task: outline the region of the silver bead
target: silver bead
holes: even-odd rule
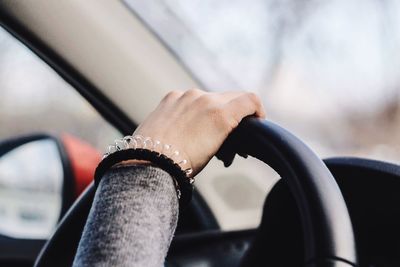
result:
[[[153,146],[153,142],[151,138],[150,137],[146,137],[145,139],[144,137],[143,143],[143,147],[144,149],[149,148],[151,149]]]
[[[144,144],[143,145],[144,137],[140,135],[135,135],[134,137],[133,135],[133,139],[136,141],[136,145],[135,149],[138,148],[143,148]]]
[[[184,159],[182,160],[177,164],[180,165],[184,165],[188,162],[186,161],[188,160]]]
[[[185,172],[187,176],[193,173],[193,169],[191,168],[189,168],[183,171]]]
[[[115,145],[109,145],[108,148],[108,152],[106,153],[110,154],[113,153],[117,151],[117,149]]]
[[[126,149],[126,144],[125,146],[126,142],[122,139],[117,139],[113,142],[115,142],[115,146],[118,152],[119,151],[125,149]]]

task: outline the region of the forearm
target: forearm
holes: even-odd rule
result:
[[[73,266],[139,266],[158,267],[162,266],[177,224],[178,214],[178,201],[174,184],[172,178],[164,171],[155,167],[136,165],[138,166],[123,166],[110,170],[103,178],[99,185],[78,249]]]

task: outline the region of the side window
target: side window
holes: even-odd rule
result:
[[[82,161],[89,166],[95,166],[95,162],[99,159],[101,151],[106,143],[121,135],[105,121],[88,102],[43,61],[4,29],[0,28],[0,188],[0,235],[18,238],[46,238],[52,231],[66,205],[64,186],[70,182],[64,179],[81,179],[73,182],[73,191],[69,200],[72,201],[90,180],[90,171],[85,170],[85,165],[81,171],[76,163]],[[69,158],[71,153],[81,158],[78,160]],[[73,170],[66,171],[66,166]],[[67,173],[72,175],[66,178]]]
[[[106,141],[110,141],[110,137],[114,138],[119,133],[108,124],[86,100],[67,83],[52,69],[32,52],[6,31],[0,27],[0,88],[1,92],[0,105],[0,140],[17,135],[29,134],[33,132],[44,132],[54,134],[60,134],[66,132],[81,138],[99,149],[103,149]]]

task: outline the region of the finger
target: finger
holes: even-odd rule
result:
[[[220,160],[223,162],[225,167],[229,167],[232,164],[235,157],[235,153],[236,152],[232,151],[219,150],[216,154],[215,156]]]
[[[239,151],[238,155],[244,158],[248,158],[248,154],[247,154],[240,152]]]
[[[260,99],[257,95],[251,92],[237,91],[226,91],[228,92],[224,92],[220,93],[220,96],[224,98],[227,102],[231,102],[233,100],[237,98],[250,98],[251,102],[253,102],[256,106],[257,107],[255,113],[256,116],[261,118],[265,118],[266,116],[264,107],[261,100]]]
[[[265,113],[264,108],[259,97],[252,93],[247,93],[231,100],[226,106],[227,112],[235,118],[238,123],[245,117],[250,115],[254,115],[261,118],[265,118]]]
[[[234,148],[234,145],[227,140],[221,146],[215,155],[217,158],[223,162],[225,167],[229,167],[232,164],[235,157],[236,151],[232,148]]]

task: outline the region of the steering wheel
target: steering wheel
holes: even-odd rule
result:
[[[300,217],[304,246],[304,266],[311,267],[340,267],[357,266],[357,256],[353,230],[349,214],[341,192],[332,175],[325,165],[306,145],[293,135],[279,126],[271,122],[254,118],[245,118],[237,129],[230,135],[221,148],[221,150],[229,150],[241,154],[247,154],[257,158],[270,166],[285,180],[296,203]],[[36,266],[71,266],[79,239],[93,198],[93,186],[91,186],[73,205],[43,249],[36,262]],[[261,262],[259,266],[264,266]]]

